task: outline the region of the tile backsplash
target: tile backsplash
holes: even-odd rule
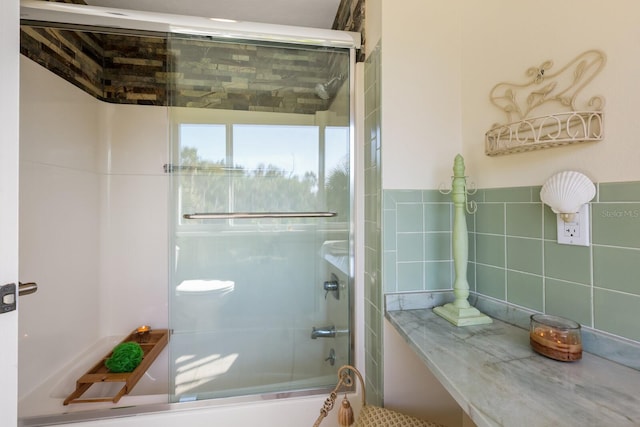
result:
[[[385,190],[383,196],[384,213],[383,218],[383,280],[385,292],[397,292],[446,289],[451,288],[453,267],[451,244],[452,214],[453,210],[449,197],[434,190]]]
[[[469,253],[468,280],[471,290],[499,301],[533,310],[570,318],[588,327],[640,342],[640,331],[637,327],[637,314],[640,310],[640,182],[597,183],[598,192],[591,204],[591,243],[589,247],[557,244],[556,216],[539,198],[540,186],[491,189],[481,189],[472,196],[478,207],[475,215],[466,215],[469,234]],[[440,194],[438,190],[384,190],[383,255],[384,292],[389,293],[426,291],[451,288],[454,279],[451,249],[451,233],[453,209],[448,196]]]
[[[381,172],[381,148],[382,144],[381,123],[381,87],[380,83],[381,69],[381,46],[380,42],[368,56],[364,65],[365,101],[365,117],[364,166],[365,180],[364,203],[365,207],[364,218],[364,290],[365,294],[364,325],[365,348],[364,352],[366,377],[367,404],[382,405],[384,392],[383,341],[383,322],[384,308],[382,282],[382,259],[381,216],[379,207],[382,199]]]

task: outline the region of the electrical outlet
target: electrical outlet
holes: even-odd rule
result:
[[[590,225],[589,216],[589,204],[584,204],[571,222],[565,222],[560,215],[557,215],[557,223],[558,243],[562,244],[588,246],[590,245],[589,234]]]
[[[564,237],[567,238],[580,238],[580,224],[577,222],[564,222],[563,220],[564,224],[563,227]]]

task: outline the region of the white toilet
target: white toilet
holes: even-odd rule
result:
[[[196,279],[194,280],[183,280],[176,288],[176,309],[172,316],[175,322],[174,328],[183,331],[210,331],[219,327],[221,318],[220,314],[222,306],[227,302],[229,296],[234,290],[235,282],[228,280],[206,280]]]

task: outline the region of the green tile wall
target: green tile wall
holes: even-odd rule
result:
[[[556,216],[539,199],[540,186],[490,189],[481,189],[473,197],[478,207],[476,214],[467,216],[470,244],[468,279],[472,291],[512,304],[573,319],[585,326],[640,342],[637,314],[640,310],[640,182],[597,183],[597,196],[591,203],[591,247],[558,245],[556,234]],[[390,293],[452,288],[453,279],[450,238],[452,208],[447,196],[442,195],[436,190],[384,190],[383,263],[384,291]],[[416,217],[421,211],[423,215],[421,220]],[[424,240],[421,248],[419,236]]]
[[[367,403],[375,405],[383,405],[383,297],[382,284],[383,280],[382,251],[383,230],[386,235],[383,239],[395,242],[396,227],[382,227],[381,209],[382,205],[381,175],[380,86],[380,43],[368,56],[364,64],[365,84],[365,139],[364,143],[365,193],[365,234],[364,238],[365,252],[365,332],[365,349],[364,353],[366,374],[366,389]],[[404,263],[410,264],[412,259],[417,259],[422,254],[414,253],[413,249],[417,244],[408,232],[403,238],[401,244],[402,248],[400,256],[408,260]],[[406,209],[400,215],[409,218],[418,217],[423,213]],[[385,262],[395,264],[395,258],[386,258]]]
[[[440,194],[437,190],[385,190],[383,198],[384,213],[383,217],[384,241],[384,292],[412,292],[426,290],[449,289],[452,283],[453,269],[451,244],[452,206],[448,196]]]

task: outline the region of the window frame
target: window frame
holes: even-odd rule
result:
[[[179,107],[170,107],[169,112],[170,134],[169,157],[173,173],[181,174],[180,168],[174,167],[180,165],[180,126],[184,124],[225,126],[225,167],[233,167],[233,152],[234,148],[233,131],[234,125],[305,126],[310,126],[318,128],[318,139],[317,143],[318,157],[318,197],[321,203],[326,203],[325,190],[326,183],[325,144],[326,129],[344,127],[347,131],[347,141],[351,130],[349,126],[340,126],[333,124],[317,123],[316,116],[284,113],[198,109]],[[178,176],[171,176],[170,201],[178,203],[171,203],[171,208],[176,222],[177,232],[181,233],[185,232],[194,233],[220,231],[238,231],[255,229],[257,223],[249,223],[245,220],[214,220],[207,223],[188,223],[182,217],[182,204],[178,199],[177,191],[180,184]],[[304,230],[311,228],[317,229],[317,224],[311,224],[303,221],[299,223],[286,221],[260,221],[259,228],[263,231]],[[345,221],[323,221],[324,227],[331,230],[344,228],[344,223],[350,222],[347,218]],[[229,186],[229,193],[227,203],[229,209],[233,208],[233,188]]]

